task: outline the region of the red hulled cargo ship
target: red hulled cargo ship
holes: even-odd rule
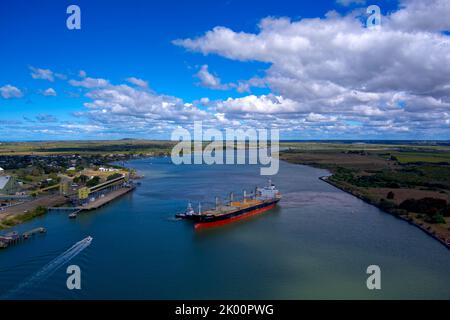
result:
[[[224,225],[248,217],[259,214],[274,208],[281,199],[281,194],[269,180],[268,186],[261,188],[256,188],[254,192],[248,196],[244,190],[243,201],[234,201],[232,192],[230,195],[230,202],[226,205],[220,205],[218,200],[216,197],[216,205],[215,209],[211,210],[202,211],[200,203],[199,206],[198,212],[195,212],[190,203],[185,212],[176,215],[177,218],[186,219],[193,221],[196,229],[199,229]]]

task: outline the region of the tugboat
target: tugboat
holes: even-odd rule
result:
[[[186,212],[181,213],[177,213],[175,216],[176,218],[181,219],[185,219],[189,218],[194,215],[195,215],[195,212],[193,208],[192,207],[191,203],[189,202],[187,207],[185,211]]]
[[[281,199],[281,195],[273,183],[269,180],[268,186],[261,188],[257,187],[252,195],[248,196],[244,189],[243,200],[241,201],[234,201],[232,192],[230,195],[230,202],[226,205],[220,205],[217,197],[215,210],[209,210],[202,212],[200,203],[198,213],[193,210],[191,203],[189,203],[185,212],[183,213],[175,214],[176,218],[192,220],[194,223],[195,229],[199,229],[224,225],[250,216],[256,215],[274,208]]]

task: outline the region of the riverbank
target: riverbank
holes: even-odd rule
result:
[[[409,146],[355,145],[330,144],[325,146],[320,144],[316,144],[307,149],[302,143],[297,143],[295,148],[288,149],[280,153],[280,158],[290,163],[306,165],[331,171],[331,176],[321,179],[328,183],[362,200],[419,228],[449,248],[450,236],[450,164],[444,161],[448,151],[439,147],[421,146]],[[418,153],[416,148],[420,148],[422,160],[437,159],[441,162],[436,163],[426,162],[410,162],[417,159]]]
[[[447,238],[434,230],[433,231],[432,225],[416,219],[408,214],[403,215],[399,214],[395,210],[391,210],[384,208],[378,203],[367,197],[359,193],[355,190],[338,184],[338,183],[331,181],[328,176],[324,176],[319,178],[321,180],[347,193],[360,199],[365,202],[378,208],[383,211],[396,217],[397,218],[407,222],[412,225],[418,228],[444,245],[448,249],[450,249],[450,238]]]
[[[0,213],[0,230],[9,228],[19,224],[30,220],[46,213],[41,211],[43,210],[38,210],[38,208],[45,208],[58,206],[63,205],[67,203],[68,199],[61,195],[48,195],[46,196],[42,196],[32,200],[24,202],[20,204],[6,208],[5,210]]]

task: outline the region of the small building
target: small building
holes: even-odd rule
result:
[[[0,176],[0,194],[7,195],[12,195],[16,193],[19,189],[19,185],[15,177],[11,176]]]
[[[0,175],[2,175],[3,174],[5,170],[1,167],[0,168]]]
[[[101,172],[117,172],[118,170],[119,169],[111,168],[99,167],[98,171],[99,170]]]
[[[61,195],[66,195],[68,194],[70,190],[71,180],[66,178],[62,178],[60,183],[60,187],[59,190]]]

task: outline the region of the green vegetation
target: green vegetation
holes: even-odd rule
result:
[[[42,216],[47,213],[47,209],[45,207],[39,206],[32,211],[20,216],[21,222],[27,221],[32,219],[36,217]]]
[[[77,183],[81,183],[85,184],[88,181],[89,177],[83,174],[82,174],[79,176],[74,178],[73,181],[73,182],[79,184]]]
[[[429,198],[424,198],[417,200],[413,199],[409,199],[402,202],[399,206],[399,208],[406,210],[410,212],[420,213],[422,218],[426,221],[430,223],[440,223],[445,224],[444,214],[445,215],[449,216],[450,211],[450,207],[445,200],[441,199]]]
[[[122,177],[122,174],[118,173],[113,173],[115,174],[112,174],[107,177],[107,181],[108,181],[118,178]]]
[[[430,151],[432,152],[393,152],[393,156],[395,156],[398,161],[403,164],[412,163],[437,163],[446,164],[450,163],[450,153],[436,152]]]
[[[28,142],[3,142],[0,146],[0,155],[18,155],[25,154],[29,155],[70,154],[139,154],[164,155],[168,155],[175,142],[169,141],[139,140],[125,139],[124,140],[100,141],[50,141]]]
[[[390,188],[407,188],[422,187],[430,189],[446,189],[450,190],[450,166],[438,165],[433,165],[413,165],[392,169],[384,169],[368,175],[367,174],[361,175],[361,171],[348,169],[340,167],[336,169],[332,178],[335,181],[344,181],[359,187]]]
[[[18,224],[31,220],[37,217],[42,216],[47,213],[47,209],[45,207],[39,206],[34,209],[34,210],[27,212],[23,214],[12,216],[7,218],[2,221],[2,224],[0,224],[0,229],[2,229],[5,227],[11,227]]]
[[[444,242],[450,240],[450,148],[448,142],[434,143],[418,143],[412,142],[403,144],[339,143],[290,142],[281,144],[280,158],[289,162],[310,165],[330,170],[332,174],[327,180],[332,184],[394,215],[399,216],[424,228],[430,233]]]
[[[86,182],[86,186],[89,187],[93,187],[99,184],[100,182],[100,177],[98,176],[94,176],[93,178]]]

